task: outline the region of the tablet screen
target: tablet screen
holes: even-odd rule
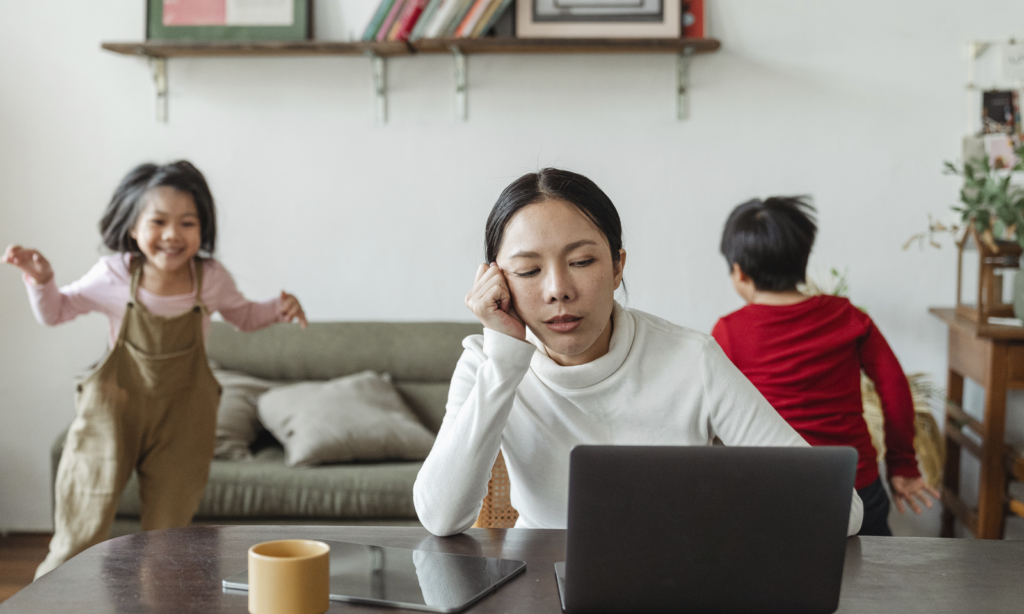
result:
[[[526,564],[521,561],[378,546],[372,546],[343,542],[320,540],[330,546],[330,600],[389,606],[435,612],[455,612],[467,607],[526,569]],[[248,590],[247,571],[222,580],[223,588],[231,590]]]

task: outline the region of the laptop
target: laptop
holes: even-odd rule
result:
[[[571,452],[566,559],[555,568],[563,610],[569,613],[783,613],[829,614],[838,608],[857,455],[855,449],[843,447],[787,448],[623,446],[578,446]]]

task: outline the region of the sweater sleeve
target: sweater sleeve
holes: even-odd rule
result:
[[[886,450],[886,466],[888,475],[915,478],[920,476],[914,445],[915,421],[913,400],[907,379],[895,355],[877,327],[869,319],[867,333],[861,340],[858,347],[861,366],[874,383],[880,399],[884,418],[884,434]]]
[[[247,332],[261,329],[280,321],[279,313],[280,299],[276,297],[265,301],[250,301],[238,289],[230,273],[216,261],[209,261],[204,272],[208,280],[204,280],[203,298],[211,312],[220,312],[224,319],[240,330]]]
[[[479,336],[471,336],[464,341],[465,350],[453,375],[444,418],[433,447],[418,475],[413,488],[414,505],[421,523],[434,535],[444,536],[460,533],[471,527],[480,511],[492,467],[500,448],[502,432],[512,408],[516,390],[529,369],[535,346],[485,328],[482,345]]]
[[[80,279],[68,285],[58,289],[55,279],[51,278],[46,284],[36,285],[27,275],[23,276],[31,307],[37,321],[42,324],[53,326],[66,322],[89,312],[102,310],[100,296],[104,292],[108,292],[112,282],[106,266],[101,262],[95,265]]]
[[[728,359],[713,339],[709,338],[705,344],[701,362],[701,374],[703,379],[705,395],[705,405],[708,409],[709,430],[729,446],[808,447],[807,442],[782,418],[759,392]],[[855,489],[852,494],[851,509],[848,525],[848,535],[855,535],[860,529],[863,518],[863,504]]]

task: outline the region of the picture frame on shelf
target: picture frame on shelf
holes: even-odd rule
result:
[[[563,22],[596,21],[625,22],[633,21],[644,22],[661,22],[664,11],[665,0],[533,0],[533,18],[539,22]]]
[[[312,0],[147,0],[146,40],[189,41],[209,42],[218,41],[296,41],[313,39],[313,19]]]
[[[521,38],[679,38],[682,31],[682,13],[681,0],[517,0],[516,5],[516,37]]]

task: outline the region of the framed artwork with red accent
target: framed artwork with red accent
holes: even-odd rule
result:
[[[516,38],[678,38],[681,33],[681,0],[516,0]]]
[[[313,34],[312,21],[312,0],[147,0],[147,40],[208,41],[290,41],[311,39]]]

